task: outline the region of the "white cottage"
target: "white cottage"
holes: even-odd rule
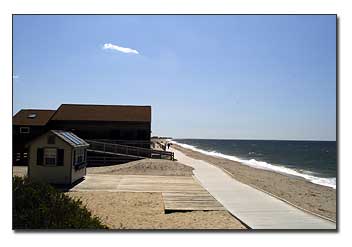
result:
[[[71,132],[59,130],[51,130],[46,133],[38,137],[29,143],[29,156],[28,175],[31,180],[45,182],[53,184],[71,184],[85,176],[86,172],[87,149],[89,145],[82,139],[78,137]]]

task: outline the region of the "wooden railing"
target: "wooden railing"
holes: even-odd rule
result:
[[[91,166],[97,166],[112,165],[124,163],[139,159],[141,158],[135,158],[120,156],[108,156],[104,155],[102,156],[91,154],[90,153],[87,157],[87,161],[90,167]]]
[[[92,140],[85,140],[86,142],[90,144],[89,149],[90,150],[95,151],[99,151],[104,153],[108,153],[125,155],[137,157],[150,158],[154,158],[165,159],[174,160],[174,153],[172,152],[157,150],[146,148],[137,147],[111,143],[103,142]]]
[[[116,144],[131,146],[146,148],[149,148],[151,144],[151,142],[150,141],[138,140],[121,140],[103,139],[92,139],[92,141],[102,142]]]

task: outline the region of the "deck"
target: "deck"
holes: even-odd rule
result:
[[[206,191],[193,177],[173,176],[160,176],[138,175],[113,175],[91,174],[86,176],[85,180],[71,189],[71,191],[99,191],[122,192],[157,192],[161,193],[163,199],[165,211],[186,211],[201,210],[205,211],[210,210],[225,210],[225,208]]]

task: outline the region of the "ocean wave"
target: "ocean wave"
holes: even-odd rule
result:
[[[254,159],[247,160],[241,159],[235,156],[228,155],[215,151],[207,151],[188,144],[180,143],[174,140],[170,140],[171,143],[174,143],[184,148],[188,149],[208,155],[216,157],[223,158],[234,161],[239,162],[245,165],[255,168],[260,169],[277,172],[282,174],[295,176],[303,178],[313,183],[329,187],[336,189],[336,178],[334,177],[330,178],[326,178],[309,175],[313,172],[301,170],[302,172],[297,171],[293,169],[282,166],[277,165],[273,165],[269,163],[262,161],[258,161]]]

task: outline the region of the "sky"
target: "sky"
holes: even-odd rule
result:
[[[251,15],[173,15],[169,16],[135,15],[70,16],[64,15],[15,15],[13,19],[13,115],[21,109],[57,109],[62,103],[99,104],[152,105],[152,134],[177,138],[312,140],[336,140],[336,17],[332,15],[293,15],[289,16]]]

